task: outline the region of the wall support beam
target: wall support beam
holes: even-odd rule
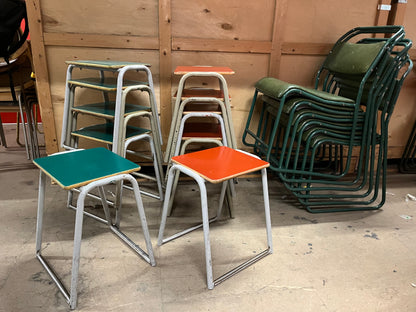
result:
[[[42,17],[39,0],[26,0],[26,2],[31,39],[31,44],[34,68],[36,77],[36,85],[37,93],[41,114],[45,139],[46,151],[47,154],[51,154],[58,151],[58,145],[54,114],[49,81],[49,77],[43,33]]]

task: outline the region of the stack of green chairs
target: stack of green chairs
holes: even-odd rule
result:
[[[323,63],[317,74],[314,88],[303,87],[269,77],[264,78],[257,82],[253,100],[243,136],[243,143],[253,148],[255,153],[271,163],[270,169],[276,172],[283,183],[310,212],[323,212],[378,209],[385,203],[387,154],[388,124],[404,80],[413,67],[408,52],[412,44],[406,37],[402,26],[378,26],[376,27],[358,27],[349,31],[337,41]]]

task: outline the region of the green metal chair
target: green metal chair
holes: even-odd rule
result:
[[[368,209],[378,209],[384,204],[385,194],[385,169],[387,142],[387,128],[400,88],[412,65],[407,53],[411,45],[410,41],[404,38],[403,26],[384,26],[382,27],[358,27],[348,32],[337,41],[318,72],[314,88],[307,88],[287,83],[274,78],[266,77],[257,82],[254,96],[243,137],[243,143],[254,148],[254,152],[271,163],[270,168],[278,173],[279,177],[285,185],[309,211],[315,212]],[[253,130],[254,111],[260,106],[260,114],[256,130]],[[383,38],[374,38],[376,34],[384,34]],[[356,157],[358,163],[354,166],[353,161]],[[378,192],[380,182],[382,191]]]

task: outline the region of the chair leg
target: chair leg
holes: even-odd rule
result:
[[[0,115],[0,145],[3,145],[6,149],[7,147],[7,145],[5,136],[2,122],[1,117]]]
[[[261,170],[262,178],[263,196],[265,212],[266,229],[268,246],[269,251],[270,255],[273,252],[272,237],[271,221],[269,197],[268,188],[267,171],[265,168]]]
[[[208,289],[213,289],[214,285],[212,267],[212,260],[210,244],[209,231],[209,224],[210,222],[208,212],[207,194],[205,184],[202,179],[199,181],[197,181],[200,188],[201,204],[202,215],[203,227],[204,236],[205,252],[206,267],[207,283]]]

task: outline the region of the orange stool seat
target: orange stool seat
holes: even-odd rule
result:
[[[239,176],[245,174],[263,169],[269,167],[269,163],[260,159],[225,146],[220,146],[209,149],[172,157],[172,162],[183,166],[198,173],[200,175],[206,180],[212,183],[219,183]]]

